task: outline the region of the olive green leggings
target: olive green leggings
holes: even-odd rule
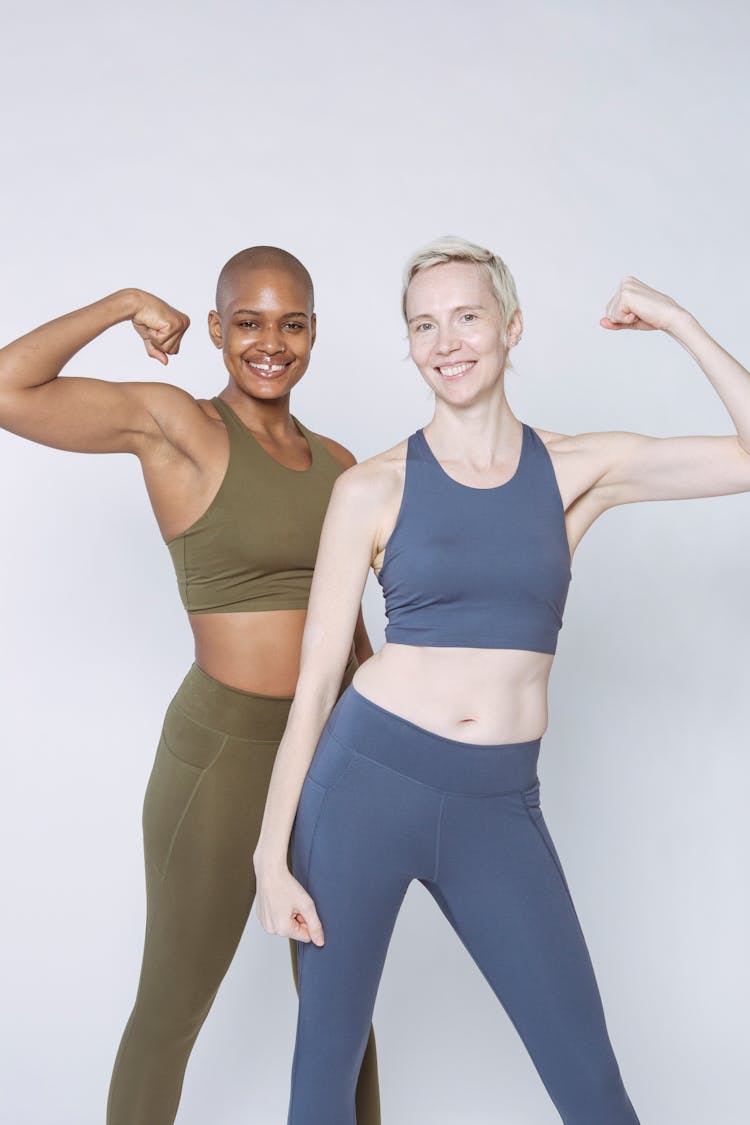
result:
[[[147,896],[147,914],[144,956],[135,1005],[123,1034],[111,1080],[107,1116],[107,1125],[172,1125],[177,1113],[184,1074],[190,1052],[240,940],[256,892],[252,861],[276,750],[286,724],[291,699],[246,693],[221,684],[193,665],[169,706],[145,798],[143,817]],[[380,1115],[375,1044],[372,1030],[357,1089],[357,1125],[379,1125]],[[346,670],[341,690],[349,684],[357,666],[354,657]],[[296,942],[291,942],[293,967],[296,985]]]

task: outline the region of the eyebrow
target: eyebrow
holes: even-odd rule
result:
[[[485,311],[485,306],[479,304],[475,305],[470,305],[458,306],[451,310],[452,313],[464,311],[480,310]],[[420,313],[408,319],[407,323],[410,324],[414,321],[427,318],[431,318],[432,314],[424,313]]]
[[[261,317],[266,314],[257,310],[245,309],[241,309],[236,311],[231,315],[236,316],[242,315],[244,316],[249,315]],[[301,311],[284,312],[281,317],[293,317],[308,318],[308,314]]]

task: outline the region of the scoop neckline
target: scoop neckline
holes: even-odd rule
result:
[[[445,469],[435,455],[430,446],[424,433],[424,426],[417,431],[418,437],[429,458],[447,480],[458,487],[473,492],[489,493],[499,491],[509,486],[515,481],[519,474],[526,450],[528,425],[522,421],[522,441],[520,455],[515,470],[509,479],[501,484],[484,488],[465,484],[452,477]]]
[[[228,410],[237,423],[266,458],[281,469],[291,473],[303,475],[312,471],[316,462],[316,457],[312,442],[306,430],[294,415],[290,411],[290,416],[300,434],[306,441],[310,454],[311,462],[307,469],[295,469],[281,462],[270,454],[262,445],[230,405],[219,396],[215,397]]]

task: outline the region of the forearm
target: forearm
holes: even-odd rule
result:
[[[672,326],[666,330],[695,360],[704,372],[724,404],[736,429],[739,441],[745,450],[750,454],[750,372],[720,346],[705,330],[690,313],[681,309]]]
[[[137,307],[136,290],[124,289],[108,296],[90,305],[60,317],[37,328],[0,349],[0,392],[17,391],[40,386],[53,380],[73,356],[83,347],[109,328],[132,317]]]
[[[277,753],[268,792],[260,834],[254,857],[255,871],[272,871],[286,866],[289,841],[304,780],[323,728],[335,702],[335,692],[325,695],[308,696],[299,687],[291,708],[286,728]]]

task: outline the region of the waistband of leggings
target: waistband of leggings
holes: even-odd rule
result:
[[[541,738],[522,742],[495,744],[478,744],[455,740],[427,730],[367,699],[350,684],[340,698],[330,716],[327,726],[334,738],[348,749],[421,783],[443,791],[470,796],[484,796],[528,789],[537,783],[537,767]]]
[[[191,667],[170,704],[198,724],[233,737],[257,741],[281,740],[294,696],[274,696],[240,690],[215,679],[194,663]],[[341,691],[350,683],[358,665],[356,657],[352,656],[345,670]]]

